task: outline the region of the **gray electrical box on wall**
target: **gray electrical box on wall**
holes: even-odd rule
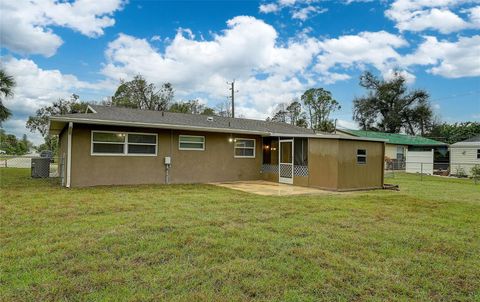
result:
[[[165,157],[164,161],[165,165],[170,165],[171,163],[171,157]]]

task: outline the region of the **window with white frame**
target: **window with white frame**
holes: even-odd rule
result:
[[[477,159],[480,159],[480,149],[477,149]]]
[[[396,157],[397,160],[404,160],[404,152],[405,150],[403,146],[397,146]]]
[[[92,131],[91,142],[91,155],[136,155],[138,156],[142,155],[151,156],[157,154],[157,134],[139,133],[104,131]]]
[[[179,150],[194,150],[201,151],[205,150],[205,137],[203,136],[182,135],[179,135]]]
[[[366,149],[357,149],[357,164],[366,164],[367,162],[367,153]]]
[[[255,139],[236,138],[234,141],[234,156],[238,158],[254,158],[255,156]]]

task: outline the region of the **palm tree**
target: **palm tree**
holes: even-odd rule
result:
[[[8,97],[12,97],[13,95],[13,89],[16,84],[14,79],[13,77],[8,75],[3,69],[0,69],[0,124],[11,116],[11,114],[10,110],[3,105],[3,99]]]

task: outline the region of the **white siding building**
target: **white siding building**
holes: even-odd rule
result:
[[[451,175],[471,175],[471,169],[476,165],[480,165],[480,135],[479,135],[464,141],[453,144],[450,147],[450,171]]]

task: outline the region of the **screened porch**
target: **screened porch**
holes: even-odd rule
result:
[[[308,177],[308,138],[278,137],[264,137],[262,145],[263,154],[262,171],[266,178],[273,181],[277,181],[282,183],[293,184],[295,177]]]

